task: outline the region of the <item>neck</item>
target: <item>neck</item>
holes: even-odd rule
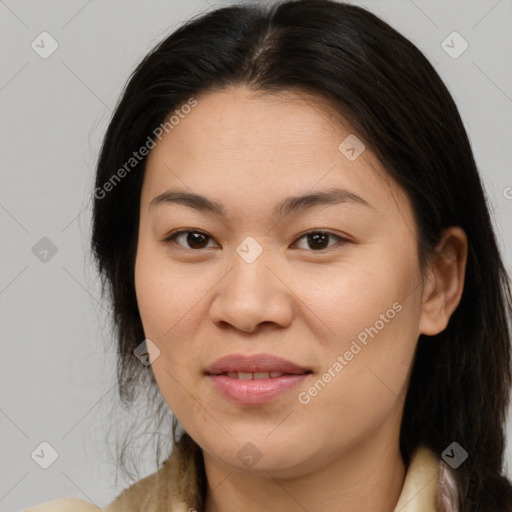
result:
[[[251,512],[305,512],[341,511],[346,512],[393,512],[397,503],[404,483],[406,468],[400,453],[398,443],[383,443],[382,439],[366,440],[364,445],[359,445],[347,451],[327,464],[321,465],[290,478],[274,478],[269,471],[266,476],[255,476],[247,472],[240,472],[226,466],[205,454],[205,469],[207,480],[207,489],[205,505],[205,512],[233,512],[241,510],[251,510]]]

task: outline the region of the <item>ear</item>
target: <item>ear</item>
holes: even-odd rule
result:
[[[463,229],[457,226],[446,228],[435,250],[427,272],[423,295],[422,312],[419,327],[419,333],[427,335],[434,335],[443,331],[446,327],[452,314],[458,305],[463,291],[468,249],[467,236]]]

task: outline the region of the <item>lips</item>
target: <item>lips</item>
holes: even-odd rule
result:
[[[258,406],[275,400],[287,394],[306,379],[313,371],[287,360],[267,354],[260,354],[251,356],[233,355],[222,358],[211,365],[205,370],[205,374],[213,385],[217,392],[235,404],[247,406]]]

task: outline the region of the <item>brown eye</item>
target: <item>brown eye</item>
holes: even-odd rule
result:
[[[337,243],[337,242],[329,244],[329,239],[334,238],[340,241],[346,241],[346,240],[337,235],[327,232],[317,231],[313,231],[303,235],[298,240],[306,239],[307,248],[308,248],[314,251],[320,251],[329,248]]]
[[[199,231],[193,230],[183,230],[173,234],[165,239],[165,243],[172,242],[178,242],[178,244],[188,249],[199,250],[207,248],[209,240],[213,240],[209,236]]]

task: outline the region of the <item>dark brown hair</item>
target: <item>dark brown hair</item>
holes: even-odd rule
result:
[[[510,341],[511,291],[494,232],[489,210],[468,137],[452,97],[431,64],[412,43],[379,18],[363,8],[329,0],[291,0],[265,7],[258,5],[233,6],[211,11],[188,21],[159,44],[142,60],[131,76],[106,132],[97,168],[92,241],[92,249],[112,305],[118,343],[118,370],[119,392],[124,403],[131,403],[139,386],[157,387],[150,368],[140,364],[132,352],[145,339],[133,286],[141,187],[145,169],[145,158],[106,194],[104,186],[175,108],[202,92],[242,84],[263,92],[301,90],[330,100],[368,147],[372,149],[391,177],[403,188],[412,202],[418,233],[418,253],[422,264],[427,261],[446,226],[461,226],[468,236],[469,250],[463,295],[445,330],[436,336],[419,336],[400,434],[400,449],[407,465],[416,447],[423,444],[439,455],[455,440],[470,454],[456,471],[462,512],[503,512],[512,510],[512,486],[503,474],[504,426],[511,383],[511,350]],[[192,456],[198,445],[186,437]]]

